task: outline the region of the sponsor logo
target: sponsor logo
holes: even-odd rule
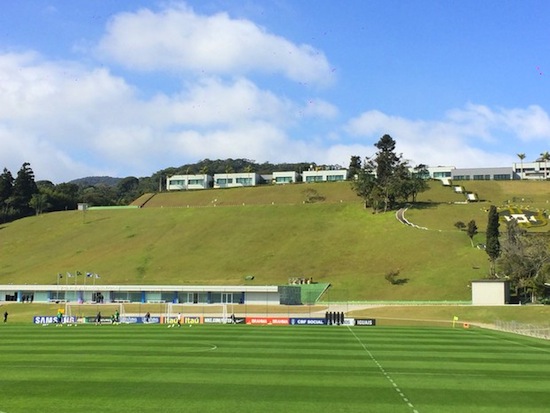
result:
[[[291,318],[290,320],[290,324],[293,325],[325,325],[327,321],[323,318]]]
[[[33,319],[33,323],[36,324],[53,324],[57,323],[57,317],[55,316],[34,316]],[[76,323],[78,319],[74,316],[63,316],[62,319],[62,323]]]
[[[227,322],[225,317],[204,317],[204,323],[222,324]]]
[[[203,317],[204,323],[219,324],[241,324],[245,322],[245,319],[243,318],[238,317],[234,318],[234,322],[230,317]]]
[[[289,323],[289,319],[287,318],[264,317],[263,317],[247,317],[246,320],[246,324],[265,325],[288,325]]]
[[[355,325],[360,326],[375,326],[376,324],[376,320],[374,319],[355,319]]]

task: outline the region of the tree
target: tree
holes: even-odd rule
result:
[[[407,162],[402,160],[402,156],[395,153],[396,144],[392,137],[386,134],[374,145],[379,149],[374,158],[366,158],[362,168],[358,169],[357,178],[351,184],[352,188],[364,201],[365,207],[372,207],[374,213],[394,208],[398,201],[407,201],[410,196],[415,203],[417,194],[426,190],[428,186],[424,178],[427,173],[427,169],[424,165],[420,165],[410,172]],[[360,165],[357,157],[353,157],[349,167]]]
[[[470,239],[472,247],[473,245],[474,247],[473,237],[478,233],[478,229],[475,220],[472,220],[468,222],[467,227],[467,231],[466,229],[467,234]]]
[[[352,188],[365,202],[365,207],[371,206],[376,214],[381,208],[385,213],[388,209],[392,209],[399,200],[407,200],[412,195],[414,200],[418,191],[422,187],[413,185],[412,177],[406,162],[402,160],[401,156],[395,153],[395,142],[391,136],[386,134],[374,145],[379,149],[374,158],[367,158],[364,163],[362,168],[358,174],[358,179],[352,182]]]
[[[457,229],[461,231],[465,229],[467,227],[465,223],[461,221],[456,221],[454,225]]]
[[[523,153],[518,153],[517,155],[520,160],[521,164],[521,173],[520,178],[523,179],[524,179],[523,161],[525,159],[526,155]]]
[[[362,166],[361,158],[358,156],[351,156],[350,163],[348,169],[348,174],[347,178],[353,180],[357,175],[357,178],[361,170]]]
[[[501,251],[500,243],[499,238],[499,215],[497,209],[494,205],[491,205],[488,214],[488,222],[486,232],[486,248],[485,250],[489,257],[491,265],[490,266],[490,276],[494,279],[496,276],[496,269],[495,265],[496,261],[500,255]]]
[[[547,164],[549,160],[550,162],[550,153],[547,151],[540,154],[540,159],[542,162],[543,160],[545,165],[544,178],[542,179],[547,179],[549,175],[548,173],[548,169]]]
[[[48,195],[45,193],[40,193],[40,192],[32,195],[29,205],[35,210],[35,215],[40,215],[43,211],[48,205]]]
[[[405,180],[405,184],[404,187],[409,189],[406,192],[406,198],[411,197],[411,202],[416,202],[416,198],[418,194],[425,191],[429,188],[428,185],[427,180],[429,177],[429,172],[426,165],[420,164],[413,168],[413,172],[409,180]]]
[[[118,183],[116,187],[117,195],[117,204],[121,205],[125,205],[130,203],[134,200],[139,197],[138,186],[139,188],[139,180],[135,177],[131,176],[123,179]]]
[[[8,212],[10,208],[10,201],[13,193],[13,189],[14,179],[10,171],[6,168],[4,168],[3,172],[0,176],[0,222],[5,222],[9,220]]]
[[[550,280],[550,252],[547,237],[543,234],[529,234],[517,224],[516,220],[513,219],[507,222],[506,238],[503,242],[501,255],[497,261],[499,272],[509,279],[518,296],[526,294],[530,296],[530,301],[535,301],[545,291],[545,283]]]
[[[14,181],[12,199],[11,203],[14,209],[15,209],[19,212],[19,216],[26,216],[33,212],[30,206],[30,202],[34,194],[38,193],[38,189],[34,177],[34,173],[30,167],[29,163],[25,162],[20,169]]]

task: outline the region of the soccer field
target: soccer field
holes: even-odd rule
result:
[[[550,342],[479,329],[413,327],[382,327],[199,325],[168,328],[164,325],[80,325],[76,327],[21,325],[0,325],[0,412],[11,413],[120,412],[286,412],[401,412],[405,413],[484,412],[547,412],[550,408]]]

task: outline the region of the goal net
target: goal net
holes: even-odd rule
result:
[[[232,306],[228,309],[228,304],[214,304],[202,305],[192,304],[170,303],[167,305],[166,318],[166,323],[176,323],[179,315],[181,315],[184,322],[194,323],[189,320],[198,317],[209,317],[218,319],[218,322],[227,323],[231,322]]]
[[[66,320],[74,320],[71,322],[82,323],[93,323],[98,321],[98,315],[100,318],[100,323],[124,323],[126,315],[124,305],[123,303],[94,304],[78,303],[73,303],[69,302],[65,304],[65,310],[64,315]]]

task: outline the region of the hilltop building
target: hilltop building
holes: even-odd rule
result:
[[[294,171],[273,172],[273,174],[264,176],[254,172],[226,173],[219,173],[212,176],[206,174],[198,175],[174,175],[166,179],[167,191],[215,188],[227,188],[234,187],[255,186],[266,183],[281,184],[296,183],[335,182],[348,180],[348,169],[318,169],[311,167],[310,169],[301,173]],[[545,180],[550,179],[550,162],[539,159],[534,162],[515,163],[510,167],[457,168],[453,166],[445,166],[427,167],[424,178],[440,180],[445,183],[452,181],[503,180]],[[409,171],[414,172],[412,166]]]

